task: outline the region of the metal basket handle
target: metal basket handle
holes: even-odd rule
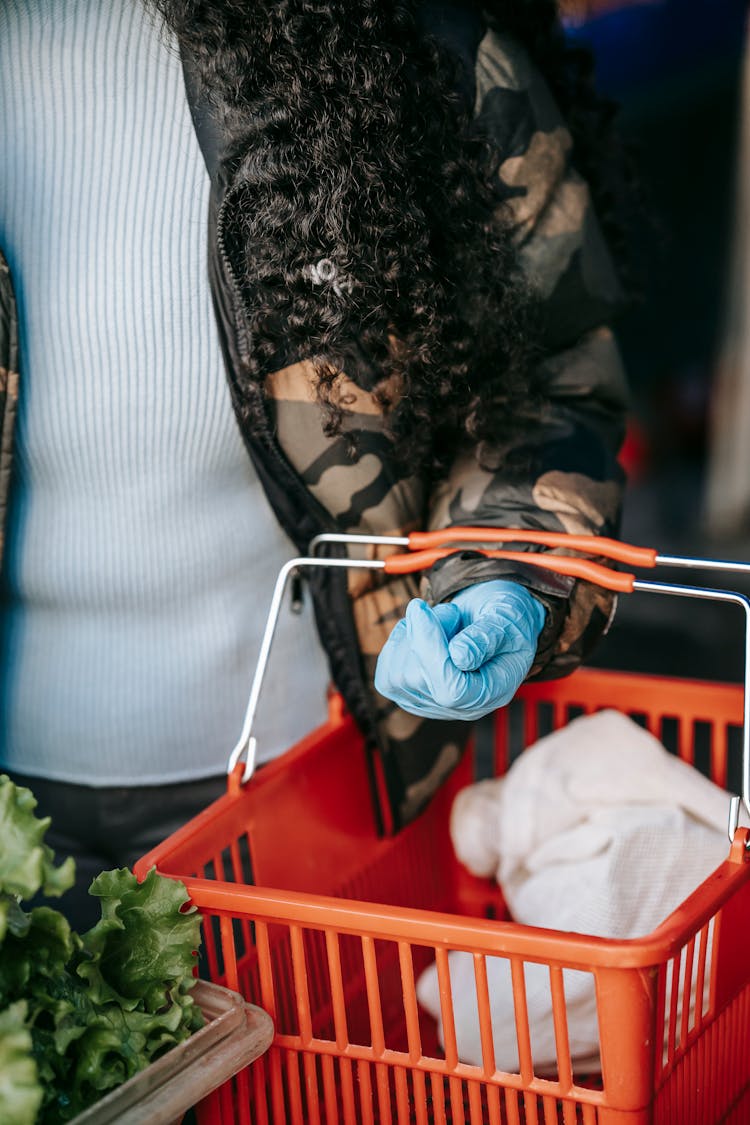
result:
[[[639,580],[633,574],[618,572],[587,559],[544,553],[477,548],[476,543],[527,542],[554,548],[564,546],[642,567],[670,566],[750,574],[750,563],[676,556],[659,555],[653,550],[593,536],[570,536],[558,533],[487,528],[451,528],[438,533],[414,533],[408,537],[372,536],[331,533],[319,535],[310,543],[310,555],[289,560],[281,569],[276,581],[240,736],[229,758],[227,772],[232,773],[245,755],[245,764],[240,784],[245,784],[255,771],[257,744],[252,729],[287,581],[293,571],[313,567],[382,570],[388,573],[412,573],[429,567],[438,559],[455,552],[462,543],[483,554],[578,577],[618,592],[640,592],[730,603],[741,606],[745,615],[745,637],[742,748],[742,796],[731,796],[728,823],[728,835],[731,842],[739,825],[741,803],[750,817],[750,598],[738,592]],[[385,559],[320,558],[314,552],[325,543],[407,547],[407,552],[392,555]]]

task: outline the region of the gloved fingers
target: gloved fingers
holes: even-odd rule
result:
[[[452,603],[439,603],[433,607],[433,611],[440,623],[447,640],[449,641],[460,631],[462,623],[462,615],[458,606]]]
[[[466,627],[451,638],[449,648],[451,657],[458,668],[467,671],[476,671],[500,654],[535,648],[536,639],[544,623],[545,612],[541,603],[518,584],[501,580],[493,580],[466,588],[454,596],[452,603],[459,608]]]
[[[428,714],[432,717],[445,717],[436,712],[437,693],[442,697],[450,696],[455,689],[451,682],[461,674],[453,667],[448,651],[448,641],[439,616],[420,599],[413,599],[407,608],[406,615],[394,628],[378,659],[375,676],[375,688],[384,696],[391,699],[404,709],[416,714]],[[441,615],[452,629],[455,622],[454,613]]]
[[[406,684],[441,707],[449,707],[457,703],[462,692],[462,676],[451,660],[446,635],[435,611],[420,599],[413,599],[408,605],[405,618],[410,651],[414,658],[406,663]]]
[[[466,674],[472,679],[473,694],[472,705],[477,713],[485,714],[497,708],[506,706],[513,698],[529,672],[533,661],[533,653],[525,651],[503,652],[482,666],[481,671]]]
[[[484,613],[458,633],[451,639],[449,649],[451,657],[458,668],[467,671],[477,670],[490,660],[503,653],[511,653],[528,647],[528,640],[523,635],[515,621],[505,613],[501,604]]]
[[[378,659],[375,680],[376,690],[410,713],[429,718],[475,720],[510,701],[531,667],[535,649],[525,636],[511,604],[503,602],[483,606],[477,619],[460,628],[468,615],[461,606],[450,603],[431,608],[422,599],[414,599],[409,605],[404,619],[395,626]],[[460,668],[461,653],[468,664],[475,663],[475,668]]]
[[[506,627],[501,614],[497,613],[484,614],[457,633],[450,639],[449,650],[451,658],[457,667],[467,672],[475,671],[502,651],[506,643]]]
[[[415,652],[415,644],[420,648],[428,646],[429,641],[421,640],[421,631],[418,624],[415,631],[413,606],[416,600],[407,605],[406,615],[397,622],[381,651],[376,669],[376,686],[378,691],[390,699],[396,699],[396,695],[405,692],[421,695],[426,689],[423,672],[422,651]],[[437,643],[444,648],[448,645],[441,624],[435,620],[434,627],[437,633]]]
[[[495,685],[485,673],[468,673],[457,667],[451,658],[450,645],[440,635],[440,614],[420,600],[409,604],[406,615],[408,645],[404,650],[406,658],[401,675],[401,683],[408,685],[410,698],[405,710],[415,709],[414,713],[429,715],[435,719],[476,719],[494,709]]]

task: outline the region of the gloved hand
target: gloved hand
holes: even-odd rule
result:
[[[421,598],[410,601],[405,617],[396,625],[378,657],[375,678],[376,690],[410,713],[430,718],[476,720],[510,701],[532,666],[537,640],[545,621],[545,608],[526,588],[512,581],[492,580],[466,587],[449,602],[430,608]]]

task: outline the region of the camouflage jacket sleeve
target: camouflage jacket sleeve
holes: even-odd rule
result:
[[[626,398],[625,382],[617,347],[607,322],[621,301],[619,288],[586,186],[571,164],[572,140],[546,87],[520,47],[491,31],[481,45],[477,66],[477,109],[481,123],[507,155],[499,170],[502,192],[517,228],[522,264],[543,308],[542,357],[539,370],[544,402],[541,419],[513,462],[523,464],[523,471],[511,471],[491,449],[464,449],[447,477],[432,494],[429,519],[431,529],[460,524],[500,526],[609,536],[617,533],[623,476],[615,459],[622,437]],[[468,551],[450,556],[429,573],[422,592],[433,601],[443,600],[472,582],[503,576],[521,581],[543,601],[548,611],[532,674],[561,675],[573,669],[605,628],[613,610],[613,596],[586,583],[560,578],[535,566],[515,566],[485,559]]]

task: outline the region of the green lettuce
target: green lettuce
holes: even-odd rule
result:
[[[51,848],[42,841],[50,823],[50,818],[37,818],[33,812],[37,802],[29,789],[15,786],[6,775],[0,775],[0,839],[4,842],[0,855],[0,893],[23,900],[29,900],[41,889],[47,897],[57,897],[73,885],[75,874],[74,861],[69,858],[59,867],[54,867],[54,855]]]
[[[42,1093],[32,1052],[32,1038],[27,1026],[27,1006],[22,1000],[0,1012],[0,1120],[5,1125],[26,1125],[35,1121],[42,1099]]]
[[[50,820],[34,817],[35,800],[29,790],[16,786],[4,775],[0,777],[0,839],[4,840],[0,863],[0,1122],[4,1125],[56,1125],[67,1122],[109,1090],[122,1083],[202,1025],[202,1015],[190,996],[200,939],[200,920],[181,883],[159,876],[153,869],[140,885],[127,868],[103,873],[93,881],[89,892],[100,899],[101,920],[85,934],[77,935],[60,912],[43,905],[26,912],[20,904],[41,890],[44,894],[60,895],[72,883],[74,872],[71,861],[55,867],[53,851],[42,841]]]

